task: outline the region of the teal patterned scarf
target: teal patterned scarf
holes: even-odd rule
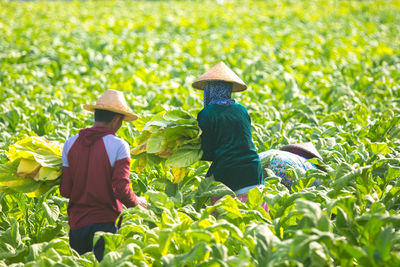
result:
[[[231,100],[231,96],[233,84],[229,82],[217,81],[210,81],[205,83],[204,90],[204,107],[205,107],[211,104],[216,104],[226,106],[232,105],[236,101],[232,99]]]

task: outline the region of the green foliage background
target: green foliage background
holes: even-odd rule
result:
[[[171,172],[162,166],[148,168],[143,175],[132,173],[133,187],[138,194],[144,194],[152,201],[149,210],[135,209],[126,211],[124,224],[117,236],[105,235],[107,247],[104,265],[111,262],[123,265],[189,265],[203,264],[207,266],[256,265],[398,266],[400,262],[399,204],[400,146],[400,1],[275,1],[170,1],[0,2],[0,149],[5,150],[11,144],[25,136],[36,135],[62,141],[92,123],[91,115],[82,109],[82,104],[95,102],[99,94],[110,88],[124,91],[130,107],[143,118],[137,125],[164,109],[181,108],[195,116],[202,107],[202,93],[190,88],[193,80],[219,61],[225,61],[249,86],[249,90],[234,95],[235,99],[248,108],[253,124],[253,136],[257,149],[261,151],[294,142],[313,140],[327,164],[327,172],[292,172],[296,179],[291,193],[279,184],[279,179],[271,175],[263,192],[252,191],[248,203],[242,204],[228,196],[213,207],[204,207],[210,192],[223,195],[226,190],[203,179],[208,163],[195,164],[177,188],[168,183]],[[21,264],[47,266],[57,262],[67,265],[93,265],[95,261],[91,252],[81,258],[67,246],[67,231],[66,202],[55,189],[39,198],[30,199],[23,195],[0,195],[0,265]],[[133,124],[128,123],[118,133],[132,145],[138,132]],[[316,189],[307,187],[316,178],[321,178],[324,185]],[[270,214],[263,213],[259,206],[262,201],[269,202]],[[5,162],[7,157],[2,152],[0,161]]]

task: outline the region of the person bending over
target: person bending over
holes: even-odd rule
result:
[[[213,175],[215,180],[221,182],[234,191],[238,197],[243,203],[247,198],[247,192],[251,189],[260,186],[264,184],[263,174],[259,157],[252,140],[251,129],[251,120],[246,108],[231,98],[231,93],[245,90],[247,87],[239,77],[222,62],[220,62],[196,80],[192,85],[196,89],[204,90],[204,107],[199,113],[197,119],[202,132],[201,139],[201,145],[203,152],[202,160],[213,161],[206,175],[209,176]],[[264,209],[267,209],[266,203]]]

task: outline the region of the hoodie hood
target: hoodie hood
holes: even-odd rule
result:
[[[79,131],[79,136],[78,140],[85,146],[91,146],[104,136],[108,135],[110,134],[115,135],[114,131],[111,130],[111,129],[99,127],[93,127],[91,128],[86,128]]]

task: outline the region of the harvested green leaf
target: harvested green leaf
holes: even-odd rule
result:
[[[59,184],[60,180],[62,163],[61,162],[62,148],[63,144],[49,141],[41,137],[28,137],[17,142],[13,145],[11,145],[7,153],[6,153],[9,159],[8,163],[0,165],[0,191],[9,192],[16,192],[27,193],[28,196],[32,197],[36,197],[50,189],[54,185]]]
[[[151,166],[151,162],[146,160],[149,155],[158,158],[167,165],[172,167],[183,168],[187,167],[195,163],[201,159],[202,155],[200,135],[201,131],[197,124],[197,120],[188,113],[182,110],[176,109],[159,113],[146,123],[141,133],[137,138],[136,145],[131,152],[137,162],[133,164],[137,171],[142,171],[146,163]],[[181,180],[177,178],[175,181]]]

